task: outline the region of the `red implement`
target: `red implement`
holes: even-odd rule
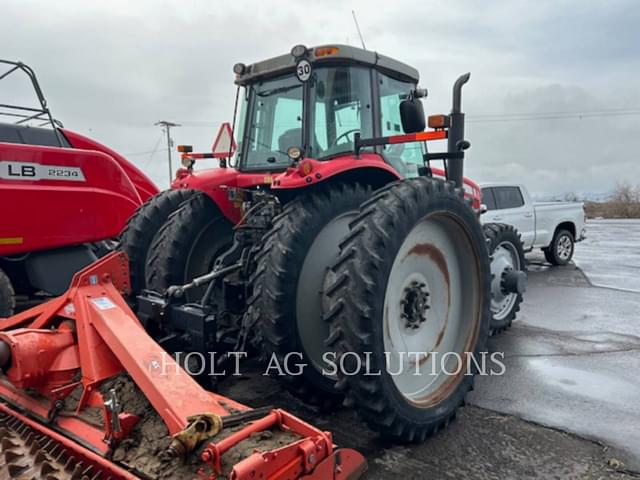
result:
[[[76,459],[93,472],[85,478],[138,478],[127,467],[109,459],[122,441],[132,436],[140,417],[117,407],[117,400],[101,388],[105,382],[126,373],[163,421],[173,442],[183,442],[178,450],[197,459],[193,478],[222,479],[224,453],[256,433],[268,430],[283,430],[296,438],[287,445],[273,450],[257,449],[227,470],[228,477],[237,480],[257,478],[356,479],[366,468],[364,457],[354,450],[336,448],[329,432],[324,432],[281,410],[275,409],[247,422],[220,441],[215,437],[197,436],[197,440],[185,441],[198,418],[217,418],[222,427],[225,418],[240,412],[251,412],[250,408],[223,396],[206,391],[179,367],[148,335],[123,298],[130,288],[127,255],[116,251],[76,274],[68,291],[62,296],[17,315],[0,321],[0,365],[6,372],[0,383],[0,423],[5,422],[13,432],[35,431],[44,444],[57,446],[54,453],[43,450],[50,468],[64,469],[62,461],[54,461],[57,455]],[[79,393],[73,412],[65,412],[65,403],[74,391]],[[91,420],[87,412],[92,409],[101,412],[101,421]],[[18,448],[16,442],[9,442],[9,448]],[[185,478],[181,476],[163,476],[158,478]]]

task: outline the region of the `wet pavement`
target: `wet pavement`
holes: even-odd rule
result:
[[[587,276],[593,285],[640,292],[640,219],[636,220],[593,220],[588,223],[587,239],[580,243],[576,250],[574,259],[576,263]]]
[[[596,442],[586,440],[564,432],[527,422],[516,417],[472,406],[463,407],[458,412],[457,418],[448,428],[429,438],[421,445],[396,445],[383,441],[360,422],[352,410],[344,409],[330,415],[324,415],[312,410],[285,392],[276,380],[253,373],[243,377],[246,381],[225,382],[223,393],[252,406],[279,405],[320,428],[331,431],[335,442],[342,447],[354,448],[364,454],[368,463],[368,470],[364,480],[459,480],[463,479],[510,480],[534,479],[538,480],[559,479],[584,480],[636,480],[640,478],[620,464],[620,452]]]
[[[329,416],[315,412],[283,391],[278,382],[254,372],[242,379],[223,383],[222,392],[253,406],[272,404],[282,406],[322,428],[332,431],[338,445],[359,449],[369,460],[369,479],[639,479],[640,463],[640,291],[640,281],[635,277],[639,270],[640,222],[629,221],[613,225],[589,224],[589,243],[578,244],[576,258],[589,277],[574,265],[554,269],[545,264],[541,254],[531,255],[529,288],[517,320],[510,330],[490,340],[490,350],[505,352],[505,375],[479,378],[467,406],[460,410],[456,421],[421,445],[401,446],[386,443],[362,425],[351,410],[342,410]]]
[[[574,433],[606,443],[622,450],[625,463],[640,472],[640,298],[640,221],[617,221],[613,222],[595,222],[588,225],[589,243],[578,244],[576,252],[577,261],[586,273],[572,265],[560,268],[546,266],[541,255],[530,255],[529,288],[520,313],[512,329],[489,343],[491,349],[505,352],[506,374],[501,377],[485,377],[480,379],[470,399],[473,404]],[[637,286],[638,292],[630,291]]]

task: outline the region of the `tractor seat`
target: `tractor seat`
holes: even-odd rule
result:
[[[302,147],[302,128],[295,128],[285,131],[278,139],[278,149],[282,152],[286,152],[290,147],[295,146]],[[318,145],[318,141],[314,131],[314,141],[313,145]]]
[[[302,128],[294,128],[286,131],[278,138],[278,149],[282,152],[286,153],[289,148],[293,146],[302,147]]]

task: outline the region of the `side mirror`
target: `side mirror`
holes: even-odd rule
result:
[[[400,113],[402,126],[405,133],[415,133],[425,131],[426,123],[424,111],[422,103],[418,98],[410,98],[402,101],[400,104]]]

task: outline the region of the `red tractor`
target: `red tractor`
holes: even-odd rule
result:
[[[229,358],[224,352],[244,351],[251,342],[263,350],[272,366],[283,367],[293,359],[305,366],[301,374],[287,374],[288,369],[276,369],[291,392],[307,402],[329,410],[345,400],[355,405],[370,426],[396,439],[419,440],[448,421],[471,385],[472,376],[445,376],[437,354],[479,352],[490,329],[502,329],[513,319],[503,315],[491,326],[491,289],[511,300],[510,313],[516,310],[524,290],[525,274],[504,256],[492,272],[483,230],[476,218],[481,207],[479,186],[462,175],[465,148],[461,90],[470,75],[461,76],[454,85],[452,114],[431,116],[427,132],[416,69],[383,55],[341,44],[308,48],[298,45],[288,54],[250,65],[235,64],[239,116],[233,128],[223,125],[211,154],[195,154],[189,146],[181,146],[183,166],[170,189],[150,199],[131,219],[121,238],[121,247],[128,253],[139,318],[163,347],[169,352],[202,352],[202,357],[191,356],[187,366],[207,379],[209,370]],[[400,375],[367,376],[362,370],[363,363],[376,371],[386,364]],[[221,167],[195,171],[194,162],[219,157]],[[430,153],[426,142],[446,139],[446,153]],[[411,374],[434,368],[439,372],[433,376]],[[434,160],[444,160],[443,171],[430,166]],[[412,359],[401,358],[413,352],[422,352]],[[233,135],[239,139],[235,156]]]
[[[59,295],[67,289],[73,274],[110,249],[104,241],[117,238],[127,220],[142,203],[158,193],[156,186],[136,167],[114,151],[88,138],[63,128],[52,116],[33,70],[23,63],[0,60],[0,67],[8,67],[0,76],[0,80],[21,73],[26,74],[35,91],[37,106],[0,104],[0,116],[12,119],[15,123],[0,123],[0,202],[2,214],[0,225],[0,317],[11,315],[16,301],[27,303],[43,295]]]
[[[278,373],[292,392],[326,410],[342,402],[352,405],[371,428],[392,439],[417,442],[448,424],[471,387],[491,326],[506,320],[492,306],[519,301],[526,276],[516,269],[507,245],[520,246],[517,236],[500,235],[502,226],[486,238],[477,216],[481,210],[478,186],[463,178],[463,160],[466,148],[461,95],[468,73],[454,83],[452,113],[430,117],[427,132],[416,70],[382,55],[338,44],[310,49],[297,45],[289,54],[247,66],[234,66],[241,110],[235,133],[240,140],[235,157],[232,127],[224,126],[211,154],[196,154],[181,146],[183,165],[171,190],[152,196],[133,214],[120,238],[120,252],[113,252],[77,272],[64,295],[0,321],[0,456],[0,478],[151,478],[355,480],[367,467],[361,454],[334,444],[331,435],[276,407],[251,408],[202,388],[184,370],[205,381],[235,354],[260,348],[266,356],[268,372]],[[220,168],[194,172],[195,160],[220,157]],[[447,140],[445,152],[427,151],[427,141]],[[61,164],[61,171],[76,172],[83,166]],[[430,167],[433,160],[445,161],[443,171]],[[505,250],[491,260],[488,247]],[[55,183],[63,193],[70,185]]]

